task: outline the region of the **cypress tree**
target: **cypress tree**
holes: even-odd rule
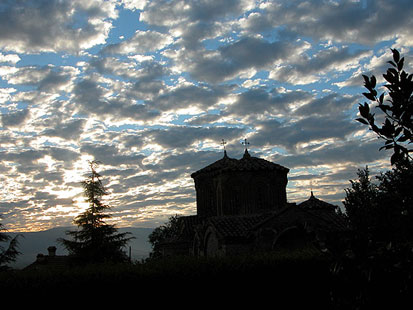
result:
[[[82,183],[84,195],[90,206],[73,220],[78,229],[73,231],[67,231],[66,235],[71,236],[72,240],[66,239],[58,239],[68,251],[70,256],[78,263],[126,262],[128,258],[122,248],[134,237],[130,237],[130,232],[119,233],[115,225],[108,224],[104,221],[112,216],[106,212],[111,208],[109,205],[103,204],[101,200],[103,196],[107,194],[101,180],[101,175],[96,171],[99,161],[90,161],[89,165],[91,172]]]

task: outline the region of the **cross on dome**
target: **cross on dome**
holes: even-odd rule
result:
[[[223,138],[221,143],[219,143],[223,146],[224,152],[226,150],[225,146],[227,143]]]
[[[245,146],[245,150],[247,151],[248,146],[250,143],[246,140],[248,139],[243,139],[245,140],[241,143]]]
[[[227,158],[226,147],[225,146],[227,143],[223,138],[221,143],[219,143],[223,146],[224,152],[224,158]]]

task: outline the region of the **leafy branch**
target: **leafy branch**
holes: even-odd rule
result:
[[[412,95],[413,91],[413,74],[408,74],[403,70],[404,62],[404,57],[401,58],[398,50],[392,48],[393,60],[388,62],[391,66],[383,76],[388,83],[383,86],[387,88],[390,99],[384,101],[385,93],[381,93],[379,97],[376,88],[377,80],[373,74],[370,78],[363,74],[364,82],[364,86],[369,91],[362,94],[369,100],[377,104],[377,107],[385,114],[385,120],[380,128],[376,123],[376,117],[374,113],[371,113],[369,104],[366,102],[363,104],[359,104],[359,110],[361,118],[357,118],[356,120],[366,125],[377,134],[379,138],[385,140],[384,146],[379,149],[393,149],[394,151],[391,157],[391,165],[413,159],[410,154],[413,150],[407,146],[412,143],[413,133],[413,99]]]

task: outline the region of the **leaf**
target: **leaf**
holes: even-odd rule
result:
[[[390,61],[386,62],[392,65],[392,66],[397,67],[397,65],[392,61]]]
[[[382,103],[383,103],[384,97],[384,93],[382,93],[379,98],[379,102]]]
[[[392,110],[392,109],[389,105],[381,104],[377,107],[379,108],[384,112],[386,112],[388,110]]]
[[[391,165],[395,165],[397,161],[398,162],[400,158],[400,155],[399,154],[395,152],[391,157],[390,162],[391,160]]]
[[[371,93],[363,93],[363,94],[366,98],[370,100],[375,101],[375,98],[373,94]]]
[[[387,149],[391,149],[395,147],[392,145],[386,145],[379,148],[381,149],[378,150]]]
[[[368,104],[366,103],[363,104],[365,105],[359,104],[359,107],[360,115],[365,118],[368,119],[370,110]]]
[[[402,136],[398,138],[397,142],[406,142],[408,139],[408,137],[404,135],[402,135]]]
[[[391,73],[392,73],[392,74],[395,78],[398,74],[397,70],[393,68],[389,68],[387,71]]]
[[[399,71],[401,71],[403,67],[404,62],[404,58],[405,57],[401,58],[399,62],[397,67]]]
[[[376,79],[374,75],[373,75],[370,80],[371,86],[373,88],[375,88],[376,84]]]
[[[391,49],[393,53],[393,58],[396,63],[398,63],[400,59],[400,54],[397,49]]]
[[[395,129],[393,125],[387,118],[386,119],[383,126],[382,125],[381,131],[380,129],[381,134],[390,139],[393,137],[395,130]]]
[[[358,121],[366,125],[370,125],[369,124],[365,119],[361,118],[357,118],[356,121]]]
[[[362,76],[363,76],[365,83],[365,85],[369,85],[370,83],[369,77],[363,74]]]

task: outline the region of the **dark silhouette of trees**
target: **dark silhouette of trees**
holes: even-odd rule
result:
[[[101,198],[107,194],[101,180],[101,176],[96,170],[99,162],[93,161],[89,163],[91,171],[89,176],[82,183],[86,200],[89,204],[89,208],[75,218],[73,223],[78,226],[78,230],[70,231],[65,233],[72,237],[72,240],[64,239],[58,239],[66,248],[71,256],[76,262],[87,263],[118,262],[123,262],[127,260],[127,255],[122,249],[133,237],[127,236],[131,233],[117,233],[117,228],[113,225],[108,224],[104,221],[112,216],[105,212],[111,207],[102,203]]]
[[[384,114],[384,121],[381,127],[376,125],[377,119],[374,113],[371,113],[368,102],[359,105],[359,110],[361,117],[356,120],[366,125],[385,141],[384,146],[380,149],[393,149],[393,154],[391,157],[391,164],[393,165],[397,163],[408,159],[413,160],[410,154],[413,150],[407,146],[413,142],[413,99],[412,95],[413,91],[413,74],[408,74],[403,70],[404,62],[404,57],[401,58],[398,50],[392,48],[393,56],[393,61],[387,61],[391,66],[383,76],[387,82],[384,86],[388,91],[389,100],[384,101],[385,93],[378,95],[376,88],[376,79],[374,75],[370,77],[363,75],[365,83],[364,86],[369,91],[362,94],[378,107]]]
[[[337,309],[368,309],[383,305],[388,301],[394,309],[396,302],[402,302],[411,295],[413,281],[413,162],[409,146],[412,142],[413,130],[413,121],[412,117],[413,107],[412,97],[413,89],[412,75],[403,71],[404,59],[397,50],[393,49],[393,61],[388,62],[391,66],[383,76],[387,82],[384,86],[389,90],[387,103],[384,100],[385,94],[378,95],[376,88],[376,78],[363,75],[367,91],[363,95],[372,102],[383,113],[384,121],[381,127],[375,123],[379,120],[371,111],[368,103],[360,104],[359,109],[361,117],[356,120],[366,125],[384,141],[384,146],[379,149],[392,149],[393,153],[390,158],[392,169],[376,177],[376,183],[371,180],[368,168],[358,171],[358,180],[351,181],[351,188],[346,189],[346,195],[344,203],[345,214],[352,229],[347,241],[347,247],[337,253],[337,258],[333,270],[338,279],[337,285],[332,294]]]
[[[13,238],[2,231],[6,231],[5,230],[4,226],[0,223],[0,242],[3,243],[9,243],[5,245],[7,246],[2,246],[0,243],[0,270],[5,269],[7,269],[7,264],[15,261],[17,257],[20,253],[18,250],[18,239],[20,235],[17,235]]]
[[[376,177],[376,182],[371,181],[368,168],[358,171],[358,180],[351,181],[351,188],[347,189],[344,203],[345,215],[348,219],[352,230],[348,238],[347,245],[337,252],[333,270],[337,280],[337,284],[333,291],[332,295],[338,309],[369,309],[386,302],[400,302],[411,295],[413,280],[413,177],[413,163],[408,161],[403,165],[398,164],[393,169]]]
[[[152,246],[152,250],[150,254],[150,258],[158,258],[162,256],[160,247],[162,243],[173,238],[177,236],[179,231],[179,218],[178,214],[173,216],[170,216],[168,220],[165,224],[158,227],[154,229],[148,238]]]
[[[390,98],[384,102],[385,93],[378,96],[375,76],[370,77],[364,76],[364,85],[369,92],[362,93],[366,98],[375,103],[384,115],[384,124],[380,127],[375,124],[377,120],[375,114],[370,112],[369,103],[360,104],[359,109],[361,117],[356,120],[366,125],[385,141],[384,146],[380,149],[392,149],[391,162],[393,169],[377,177],[378,182],[377,186],[370,181],[368,168],[358,171],[359,180],[355,182],[351,181],[352,188],[346,190],[346,197],[344,203],[347,215],[355,231],[359,237],[364,236],[365,241],[374,242],[402,242],[409,240],[413,241],[413,166],[410,154],[413,150],[407,148],[413,141],[413,75],[403,71],[404,59],[396,49],[392,49],[393,60],[388,62],[391,66],[383,76],[388,83],[383,86],[388,89]]]
[[[404,165],[395,167],[391,170],[376,177],[378,182],[376,184],[371,181],[368,168],[358,171],[359,180],[355,181],[351,181],[351,188],[347,189],[344,203],[345,211],[357,239],[363,245],[359,250],[366,250],[368,245],[384,246],[389,247],[398,244],[413,243],[413,164],[409,162]]]
[[[365,169],[359,169],[357,173],[358,177],[357,181],[350,180],[351,184],[351,188],[345,189],[346,193],[345,201],[343,202],[345,209],[345,213],[353,230],[355,239],[359,251],[364,249],[370,238],[371,232],[374,226],[374,219],[371,215],[375,213],[375,204],[378,200],[378,190],[377,185],[371,182],[370,173],[367,166]]]

